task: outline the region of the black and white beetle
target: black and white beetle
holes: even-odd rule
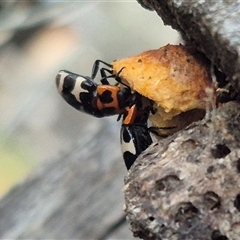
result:
[[[128,112],[127,116],[123,121],[121,128],[120,137],[121,149],[125,163],[127,169],[129,170],[132,165],[135,161],[138,156],[146,149],[147,149],[149,145],[153,142],[149,132],[151,132],[147,125],[149,112],[146,107],[146,109],[142,112],[141,112],[140,116],[135,117],[134,121],[131,125],[130,123],[126,121],[129,117],[130,114],[130,121],[132,120],[131,118],[131,114],[132,113]]]
[[[59,92],[66,102],[76,109],[100,118],[106,116],[119,115],[118,120],[123,116],[123,119],[120,136],[122,153],[127,169],[131,167],[138,155],[148,147],[152,142],[149,130],[147,126],[148,117],[150,110],[149,106],[143,108],[142,97],[138,92],[133,92],[128,86],[121,82],[119,74],[123,69],[117,74],[113,74],[112,65],[104,62],[100,60],[96,60],[94,64],[91,77],[80,75],[64,70],[59,71],[56,77],[56,84]],[[94,80],[99,70],[102,78],[100,80],[101,84],[97,84]],[[116,81],[116,85],[110,85],[108,78],[112,78]],[[103,68],[99,69],[99,64],[101,63],[105,64],[109,68]],[[119,87],[120,83],[124,87]]]
[[[61,70],[56,77],[56,84],[59,92],[66,102],[76,109],[100,118],[101,117],[109,116],[117,114],[123,114],[126,107],[130,105],[133,100],[134,96],[131,92],[131,88],[121,88],[118,86],[111,85],[106,78],[113,78],[120,82],[118,75],[112,75],[106,76],[106,71],[110,72],[110,70],[105,68],[100,68],[102,79],[100,80],[101,84],[97,84],[94,80],[97,74],[99,67],[100,62],[105,64],[110,67],[112,66],[100,60],[98,60],[94,63],[91,77],[81,75],[70,72],[65,70]]]

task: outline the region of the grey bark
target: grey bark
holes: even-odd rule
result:
[[[136,163],[127,176],[125,183],[125,193],[127,217],[134,235],[147,239],[156,239],[181,240],[185,239],[192,240],[213,240],[228,239],[235,240],[240,239],[240,192],[239,188],[240,180],[240,130],[239,126],[240,120],[240,104],[231,102],[226,104],[215,112],[209,121],[204,120],[198,123],[194,123],[186,129],[151,146],[137,159]]]

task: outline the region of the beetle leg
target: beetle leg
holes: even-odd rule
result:
[[[101,60],[96,60],[93,65],[92,70],[91,78],[94,79],[95,79],[96,76],[99,70],[99,66],[101,62],[103,64],[105,65],[111,69],[112,69],[113,66],[112,65]]]
[[[112,74],[113,72],[112,70],[105,68],[101,68],[100,70],[100,74],[102,78],[101,80],[100,80],[102,84],[107,85],[111,84],[107,81],[107,78],[115,78],[115,74]],[[106,72],[111,74],[112,75],[107,76]]]
[[[130,88],[127,84],[123,83],[120,77],[119,76],[122,71],[124,68],[124,67],[120,69],[118,73],[114,74],[113,75],[113,71],[105,68],[101,68],[100,71],[100,72],[102,79],[100,80],[102,84],[104,84],[108,85],[110,83],[105,79],[110,78],[114,78],[117,83],[115,84],[118,85],[120,83],[127,87],[128,88]],[[112,75],[108,75],[107,77],[106,72],[110,73]]]

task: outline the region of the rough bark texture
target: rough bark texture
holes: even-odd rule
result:
[[[240,180],[240,130],[239,126],[240,120],[240,105],[236,103],[227,103],[221,108],[219,108],[209,121],[204,120],[201,122],[193,124],[186,129],[152,146],[137,160],[137,164],[131,169],[125,183],[126,210],[134,235],[147,239],[166,239],[170,240],[179,239],[196,239],[200,240],[225,239],[239,239],[240,229],[240,192],[239,188]]]
[[[125,197],[127,217],[135,237],[146,239],[183,240],[240,240],[240,192],[239,188],[240,180],[240,137],[240,107],[239,102],[231,102],[224,105],[211,113],[209,119],[193,124],[186,129],[158,142],[146,150],[136,161],[125,180]],[[168,1],[156,0],[138,0],[145,8],[156,11],[161,17],[165,23],[180,31],[187,44],[203,53],[218,67],[226,74],[231,85],[235,86],[235,91],[239,92],[240,81],[239,46],[240,39],[239,30],[239,20],[240,4],[236,2],[222,1],[210,1],[201,3],[201,1],[188,1],[172,0]]]

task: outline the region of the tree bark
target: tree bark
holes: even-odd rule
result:
[[[177,239],[181,240],[186,239],[210,240],[217,239],[239,239],[240,229],[240,193],[239,189],[240,179],[240,130],[239,126],[240,120],[240,105],[232,102],[226,104],[217,110],[209,121],[203,120],[200,122],[192,124],[188,128],[153,145],[149,148],[137,159],[136,163],[130,170],[125,182],[125,190],[126,210],[131,227],[134,235],[146,239],[166,239],[170,240]]]

